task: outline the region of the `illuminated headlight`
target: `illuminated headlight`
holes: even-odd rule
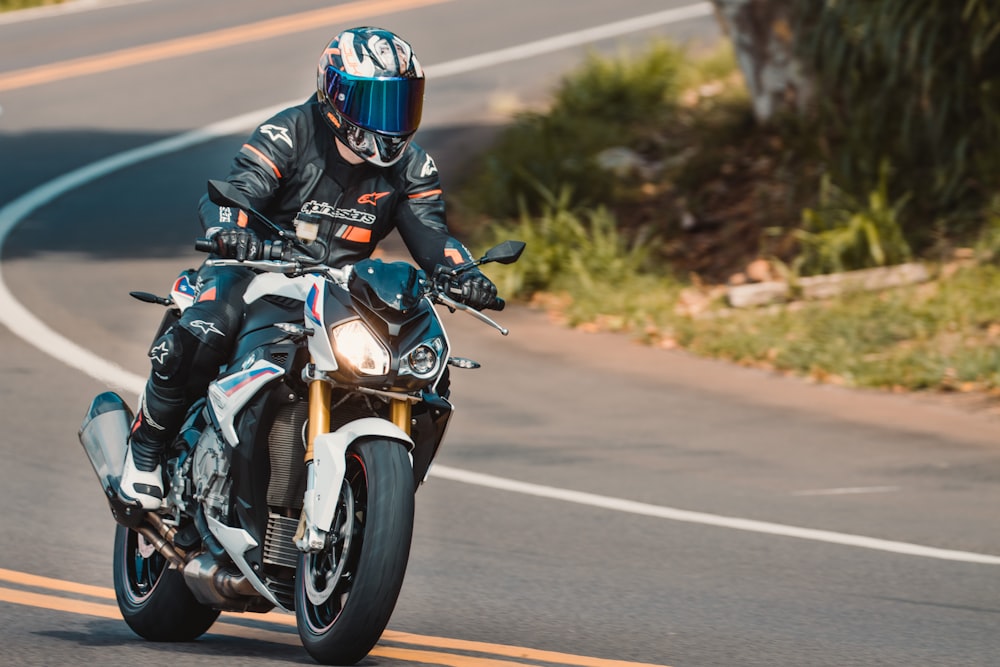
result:
[[[361,374],[376,376],[388,375],[390,366],[390,356],[387,350],[363,323],[357,319],[332,328],[331,333],[337,352]]]
[[[402,374],[410,374],[422,379],[434,376],[440,369],[444,345],[442,338],[438,337],[427,341],[423,342],[402,358],[400,372]]]

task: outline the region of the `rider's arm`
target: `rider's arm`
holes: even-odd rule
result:
[[[296,109],[288,109],[276,115],[258,127],[240,149],[235,157],[229,175],[225,178],[246,195],[255,209],[260,210],[269,202],[283,180],[289,176],[294,166],[298,139]],[[199,217],[206,232],[214,228],[245,225],[245,212],[215,205],[204,195],[199,202]]]
[[[445,203],[437,168],[430,156],[418,146],[411,144],[399,167],[403,194],[397,206],[395,225],[412,256],[422,269],[431,274],[437,265],[454,266],[473,260],[472,255],[465,246],[451,235],[446,222]]]

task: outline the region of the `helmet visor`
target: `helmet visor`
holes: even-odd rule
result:
[[[412,134],[418,128],[421,118],[425,79],[404,77],[390,78],[374,78],[356,77],[344,72],[333,71],[328,78],[327,97],[340,113],[355,125],[374,132],[400,136]]]

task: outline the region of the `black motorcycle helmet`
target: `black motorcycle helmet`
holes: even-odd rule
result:
[[[359,27],[343,31],[333,39],[323,53],[318,65],[317,92],[324,114],[336,137],[356,155],[377,166],[388,166],[399,160],[420,123],[425,81],[422,69],[409,44],[390,31],[374,27]]]

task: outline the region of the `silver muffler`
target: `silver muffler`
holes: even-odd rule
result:
[[[104,392],[94,398],[79,430],[79,439],[96,474],[116,520],[126,526],[134,527],[141,518],[141,508],[126,505],[119,500],[118,493],[127,450],[127,441],[133,418],[132,411],[120,396],[113,392]]]
[[[79,431],[79,439],[104,490],[113,489],[117,492],[127,450],[127,441],[133,417],[132,412],[122,398],[114,392],[105,392],[95,397],[92,402]]]

